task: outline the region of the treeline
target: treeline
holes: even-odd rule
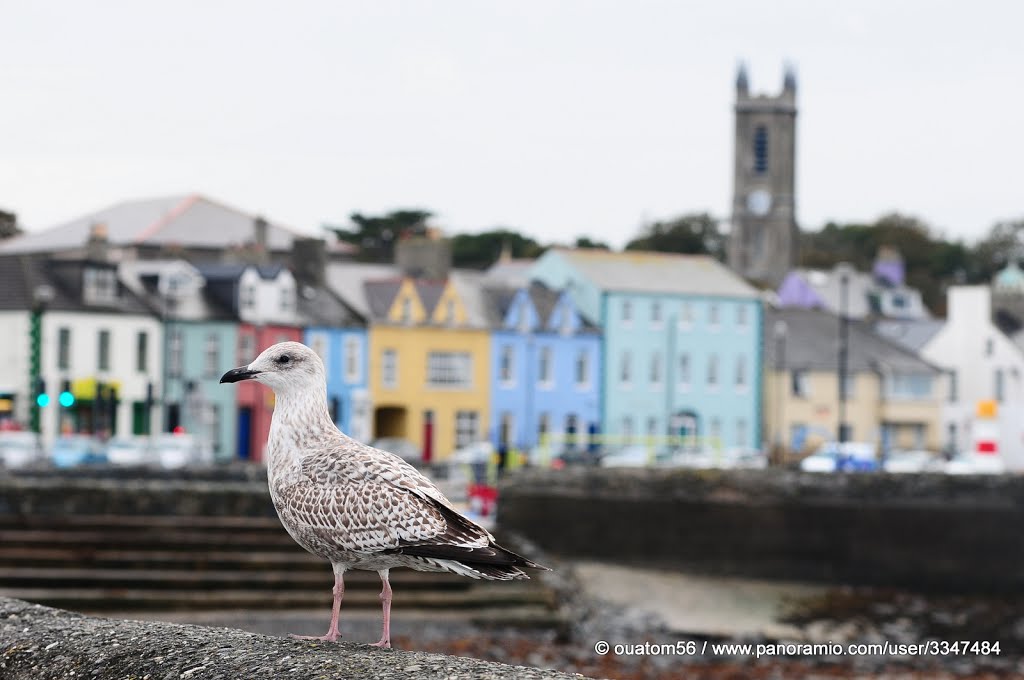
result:
[[[870,270],[879,249],[885,245],[897,249],[904,259],[908,284],[920,290],[927,305],[936,313],[943,313],[945,288],[952,283],[985,283],[1009,261],[1024,256],[1024,219],[996,223],[984,237],[973,243],[949,239],[918,218],[892,212],[871,223],[828,223],[818,230],[801,232],[800,267],[829,268],[844,260],[863,270]],[[708,254],[724,261],[727,235],[721,231],[719,221],[704,212],[646,224],[625,246],[625,250],[646,250],[692,254]],[[501,227],[477,233],[463,233],[450,236],[454,266],[483,269],[492,265],[505,249],[513,258],[534,258],[555,245],[609,249],[608,244],[581,235],[570,243],[541,243],[513,228]],[[351,227],[325,227],[339,239],[360,247],[360,260],[384,262],[392,260],[394,242],[404,234],[428,232],[432,213],[424,210],[399,210],[380,216],[351,215]]]

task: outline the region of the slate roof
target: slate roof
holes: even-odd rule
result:
[[[147,245],[152,246],[176,246],[187,248],[222,249],[251,242],[254,237],[254,216],[198,194],[187,194],[122,202],[87,214],[51,228],[26,233],[0,243],[0,253],[53,252],[80,248],[85,245],[93,225],[101,223],[106,226],[108,242],[113,246]],[[268,221],[267,235],[268,249],[281,252],[290,249],[293,239],[302,235],[287,227]]]
[[[920,320],[881,320],[875,324],[875,331],[890,340],[914,352],[920,352],[923,348],[945,325],[945,320],[937,319],[922,319]]]
[[[352,262],[328,262],[325,271],[325,276],[328,287],[338,295],[359,314],[366,318],[381,318],[372,310],[364,284],[368,281],[394,279],[401,280],[401,271],[396,267],[392,265],[360,263]]]
[[[428,319],[432,316],[442,296],[446,286],[446,281],[417,279],[413,281]]]
[[[780,309],[766,309],[764,328],[764,349],[766,365],[778,369],[778,354],[780,348],[775,332],[776,321],[786,322],[785,347],[785,368],[823,371],[838,369],[839,317],[826,311],[815,309],[784,308]],[[848,365],[851,372],[861,372],[889,369],[904,372],[917,372],[938,373],[941,369],[919,357],[916,353],[874,332],[871,325],[863,321],[851,319],[849,323],[849,344]]]
[[[522,290],[521,286],[488,283],[484,286],[482,291],[489,323],[491,328],[501,328],[510,307],[518,291]],[[546,327],[561,296],[560,292],[551,289],[539,282],[533,281],[527,289],[531,301],[539,317],[539,323],[541,327]],[[585,332],[595,332],[599,330],[597,326],[591,323],[581,314],[582,325],[581,330]]]
[[[614,252],[595,249],[559,249],[555,250],[598,287],[606,291],[652,293],[685,294],[755,299],[759,297],[759,291],[712,257],[704,255],[687,255],[638,251]]]
[[[54,297],[46,303],[46,310],[65,311],[81,311],[136,314],[154,314],[155,310],[117,279],[117,298],[113,304],[87,304],[83,297],[83,269],[86,263],[81,260],[56,260],[39,256],[21,255],[0,255],[0,310],[10,311],[29,310],[33,305],[34,293],[39,285],[50,285]],[[103,263],[92,263],[91,266],[110,268],[116,272],[116,266]]]
[[[372,280],[364,281],[362,287],[370,318],[375,319],[386,319],[397,295],[402,285],[402,279],[386,279],[382,280]]]
[[[534,264],[535,259],[522,259],[500,260],[486,270],[487,278],[505,285],[516,287],[528,285],[530,278],[530,270]]]

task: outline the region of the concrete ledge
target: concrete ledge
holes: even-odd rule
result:
[[[429,653],[379,649],[353,643],[323,643],[262,636],[237,630],[153,622],[124,621],[91,617],[0,597],[0,677],[9,680],[47,680],[53,678],[130,678],[134,680],[268,678],[325,679],[344,678],[459,678],[561,680],[583,676]]]
[[[1007,567],[1024,561],[1024,535],[1017,528],[1024,524],[1024,476],[978,476],[863,474],[816,474],[777,469],[746,471],[575,468],[560,471],[528,470],[508,476],[502,486],[498,521],[503,530],[524,534],[544,550],[557,556],[631,563],[706,573],[821,582],[904,587],[952,592],[1024,592],[1024,571]]]

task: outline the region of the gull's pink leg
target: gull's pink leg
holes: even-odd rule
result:
[[[331,623],[328,632],[323,636],[312,636],[290,635],[290,637],[298,639],[310,639],[314,640],[336,642],[340,636],[338,628],[341,602],[344,594],[344,583],[343,579],[344,569],[339,570],[335,568],[335,584],[333,588],[333,599]]]
[[[389,583],[389,569],[383,569],[378,571],[382,581],[382,591],[380,595],[383,611],[383,630],[381,639],[372,645],[377,647],[386,648],[391,648],[390,633],[390,614],[392,599],[392,590]]]

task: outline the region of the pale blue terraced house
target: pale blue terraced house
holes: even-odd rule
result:
[[[537,260],[529,275],[551,288],[569,291],[584,316],[596,320],[603,336],[602,427],[612,445],[646,441],[667,441],[666,436],[683,436],[697,445],[723,449],[761,447],[762,307],[757,290],[712,257],[639,252],[551,249]]]
[[[491,428],[489,439],[496,446],[529,451],[551,437],[560,444],[568,439],[584,449],[590,435],[600,431],[601,359],[600,330],[581,315],[570,294],[553,290],[535,282],[527,286],[486,285],[483,291],[491,329]]]

